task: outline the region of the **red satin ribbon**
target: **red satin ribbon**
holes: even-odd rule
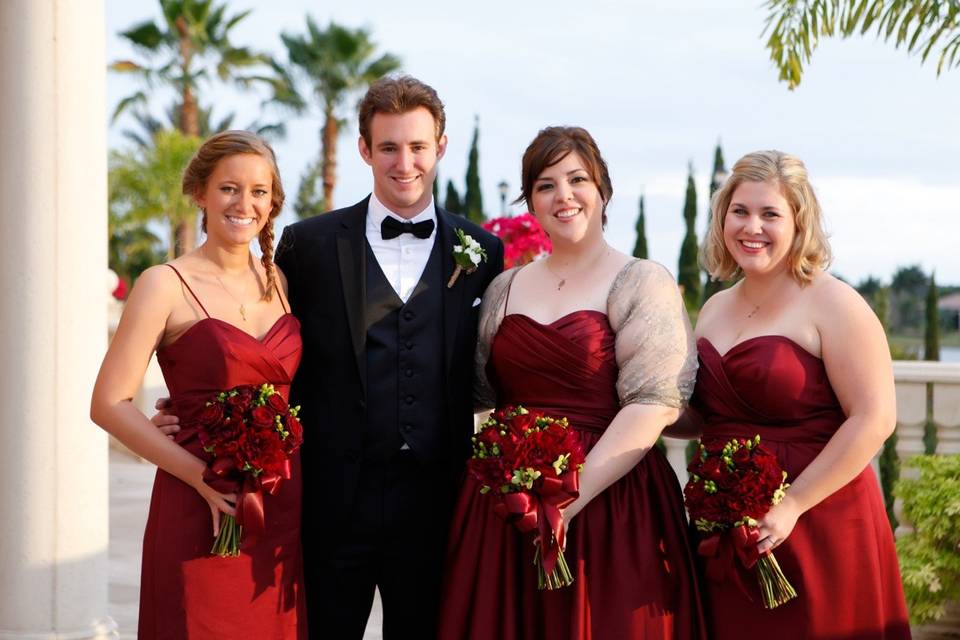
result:
[[[544,571],[549,574],[554,570],[560,550],[565,547],[565,528],[560,511],[574,501],[579,496],[579,473],[570,470],[560,478],[554,477],[544,477],[536,494],[524,492],[504,494],[494,505],[494,513],[515,526],[522,532],[538,530],[541,548],[541,560]]]
[[[702,540],[698,546],[698,553],[706,558],[706,573],[708,578],[717,582],[721,582],[730,578],[752,602],[751,594],[742,580],[735,562],[735,557],[745,569],[752,569],[761,556],[756,547],[759,541],[758,529],[742,525],[725,531],[713,534]]]
[[[225,492],[236,489],[236,483],[242,482],[236,505],[236,521],[242,528],[241,549],[245,549],[259,540],[265,532],[265,516],[263,498],[264,491],[270,495],[276,495],[283,481],[291,477],[291,467],[289,459],[284,460],[282,468],[278,473],[256,476],[244,472],[242,481],[236,479],[236,467],[231,459],[220,458],[216,460],[204,473],[204,480],[218,491]]]

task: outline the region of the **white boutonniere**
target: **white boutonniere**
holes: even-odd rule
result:
[[[476,240],[469,235],[465,234],[462,229],[456,229],[456,234],[460,244],[454,245],[453,250],[453,254],[455,265],[455,269],[447,284],[447,288],[452,288],[457,279],[462,272],[468,275],[476,271],[477,267],[481,261],[486,262],[488,258],[487,253]]]

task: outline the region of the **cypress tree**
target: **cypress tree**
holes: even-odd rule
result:
[[[435,205],[439,205],[439,172],[436,172],[434,178],[432,186],[432,192],[433,198]]]
[[[889,318],[890,296],[890,287],[882,286],[877,289],[873,297],[874,310],[880,322],[885,334],[889,334]]]
[[[938,304],[939,296],[933,273],[930,278],[926,300],[925,347],[924,360],[940,361],[939,334],[939,317]]]
[[[714,193],[722,186],[722,179],[725,179],[727,172],[725,166],[722,149],[718,141],[715,151],[713,170],[710,187],[710,194],[711,204]],[[713,280],[707,273],[703,294],[703,303],[713,295],[730,284],[721,281]],[[712,206],[708,206],[708,230],[712,220]]]
[[[697,309],[700,301],[701,291],[700,268],[698,262],[698,246],[695,228],[696,218],[696,189],[693,176],[692,162],[689,166],[685,203],[683,213],[686,226],[686,232],[681,247],[678,268],[678,282],[682,288],[685,302],[689,310]]]
[[[635,228],[637,235],[635,246],[632,255],[637,258],[648,259],[648,251],[647,242],[645,234],[645,220],[644,197],[641,193],[639,200],[639,213]]]
[[[449,212],[463,215],[463,209],[460,197],[451,179],[447,181],[446,192],[444,203],[444,208]]]
[[[468,157],[468,164],[465,181],[466,189],[463,200],[463,213],[469,219],[477,223],[482,223],[486,219],[483,212],[482,194],[480,185],[478,152],[479,118],[475,116],[475,126],[471,145]]]

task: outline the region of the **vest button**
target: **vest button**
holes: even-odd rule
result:
[[[404,372],[407,378],[412,377],[414,373],[412,369],[408,368]]]
[[[409,321],[413,319],[414,315],[412,311],[406,310],[408,311],[405,311],[403,316],[405,320]]]
[[[407,424],[403,425],[403,430],[405,433],[409,433],[413,431],[413,426],[410,424]]]
[[[411,350],[413,347],[413,342],[409,340],[408,339],[405,343],[405,348],[409,350]]]
[[[406,395],[405,401],[407,405],[411,405],[414,403],[415,399],[412,395],[408,395],[407,397]]]

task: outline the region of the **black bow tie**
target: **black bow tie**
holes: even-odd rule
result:
[[[416,223],[410,222],[402,222],[388,215],[383,221],[381,225],[381,233],[382,239],[387,240],[395,238],[404,233],[410,233],[420,239],[428,239],[436,226],[433,220],[428,220]]]

